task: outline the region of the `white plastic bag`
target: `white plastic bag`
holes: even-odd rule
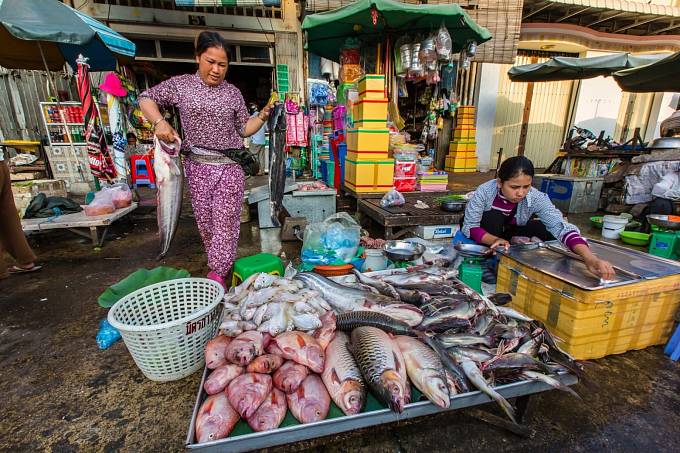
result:
[[[405,199],[403,195],[394,187],[381,199],[380,204],[382,208],[401,206],[405,205]]]
[[[452,46],[452,42],[451,37],[446,27],[442,24],[439,29],[436,35],[435,40],[435,45],[437,54],[440,60],[449,60],[451,56]]]
[[[308,225],[304,231],[303,244],[301,255],[303,262],[314,265],[333,265],[349,263],[356,255],[359,246],[361,229],[354,219],[344,212],[333,215],[321,222]]]
[[[97,216],[112,213],[116,210],[113,200],[112,189],[105,187],[103,189],[95,193],[94,198],[91,203],[83,207],[86,216]]]
[[[124,208],[130,206],[132,202],[132,192],[127,184],[117,184],[110,188],[112,196],[113,203],[116,209]]]

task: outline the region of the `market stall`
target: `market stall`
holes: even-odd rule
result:
[[[310,64],[320,64],[320,69],[310,69],[310,73],[323,74],[322,78],[308,80],[308,99],[314,110],[311,163],[313,171],[327,182],[357,198],[386,193],[393,187],[402,192],[446,192],[448,173],[475,171],[477,166],[475,149],[474,110],[473,106],[460,106],[458,76],[468,68],[477,46],[491,38],[487,30],[478,26],[457,4],[437,5],[412,5],[390,0],[355,2],[337,10],[307,16],[302,27],[307,36],[306,50],[323,59],[310,59]],[[451,137],[447,159],[438,159],[436,152],[443,137]],[[450,131],[443,131],[445,119],[455,118],[455,126],[446,121]],[[440,169],[436,165],[437,160],[447,161]],[[335,79],[340,83],[336,91],[331,82]],[[331,62],[340,62],[336,69]]]

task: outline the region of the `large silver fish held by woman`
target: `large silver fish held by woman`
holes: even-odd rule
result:
[[[156,151],[154,157],[154,169],[157,186],[157,218],[160,243],[160,252],[157,259],[161,259],[167,254],[176,231],[181,210],[183,191],[183,174],[180,155],[180,144],[179,140],[169,145],[155,137]]]
[[[268,122],[268,128],[270,132],[269,153],[269,165],[270,217],[274,227],[280,227],[283,218],[286,214],[283,204],[283,199],[286,176],[285,161],[286,120],[285,104],[279,102],[274,105],[271,110]]]

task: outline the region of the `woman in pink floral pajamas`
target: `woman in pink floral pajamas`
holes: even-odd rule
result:
[[[173,106],[178,108],[184,135],[183,147],[188,156],[185,160],[185,172],[188,180],[194,213],[208,259],[209,272],[208,277],[226,286],[225,279],[235,260],[240,229],[240,213],[243,197],[245,181],[244,174],[240,166],[226,156],[228,150],[243,148],[243,139],[257,132],[268,118],[270,106],[265,106],[258,115],[251,118],[248,113],[241,93],[236,87],[224,80],[228,65],[227,44],[220,35],[214,32],[201,32],[196,40],[195,47],[198,70],[195,74],[175,76],[140,94],[140,107],[145,116],[154,126],[155,136],[168,143],[175,141],[179,134],[165,121],[158,106]]]

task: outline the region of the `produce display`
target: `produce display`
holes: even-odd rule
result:
[[[510,301],[510,295],[497,294],[488,298],[477,293],[455,278],[453,271],[435,266],[414,266],[407,271],[399,270],[372,275],[357,274],[357,283],[342,285],[313,273],[299,273],[290,279],[257,273],[227,293],[220,334],[208,343],[205,350],[206,365],[211,371],[204,383],[206,398],[199,409],[196,421],[196,440],[200,443],[256,431],[265,431],[300,423],[305,424],[386,407],[401,413],[410,402],[425,399],[442,408],[449,408],[452,396],[478,389],[498,403],[510,419],[514,421],[514,408],[493,387],[498,384],[522,380],[537,380],[559,389],[574,392],[551,375],[560,372],[581,373],[581,366],[559,348],[545,326],[504,305]]]

